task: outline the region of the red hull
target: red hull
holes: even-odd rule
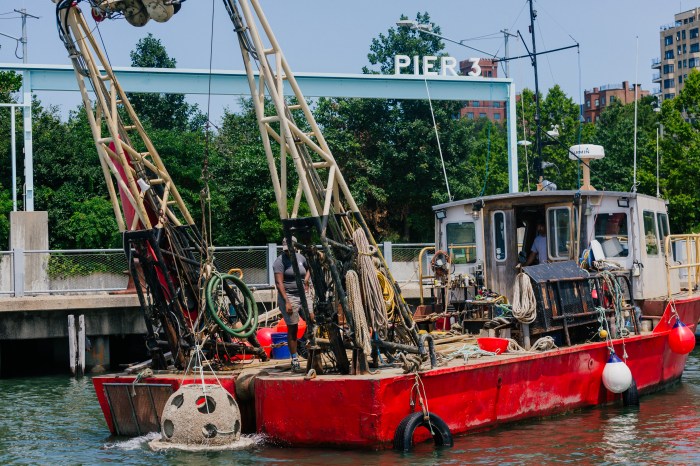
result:
[[[606,391],[600,379],[609,354],[604,341],[535,354],[490,357],[460,365],[444,367],[420,373],[430,410],[445,421],[454,435],[533,417],[546,416],[615,401],[619,396]],[[419,408],[411,408],[410,402],[416,376],[382,373],[368,376],[322,376],[308,382],[299,377],[273,376],[258,378],[255,384],[254,416],[258,431],[279,442],[293,446],[359,448],[382,448],[391,445],[396,427],[404,417]],[[663,388],[681,377],[688,356],[673,353],[668,346],[668,312],[652,334],[629,337],[625,341],[629,367],[642,394]],[[111,431],[115,433],[110,406],[106,399],[103,384],[133,381],[131,377],[95,377],[94,382],[99,400]],[[675,302],[682,321],[696,323],[700,317],[700,298],[693,298]],[[182,382],[182,376],[159,376],[143,382],[171,384],[176,389]],[[235,392],[233,376],[222,376],[221,380],[231,393]],[[616,340],[615,350],[621,357],[623,353],[621,342]],[[252,412],[246,413],[244,408],[248,423],[252,422]]]

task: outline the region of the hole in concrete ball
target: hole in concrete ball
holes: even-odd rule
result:
[[[231,395],[229,393],[228,396],[227,395],[230,405],[233,406],[235,405],[235,401]]]
[[[180,408],[182,405],[184,401],[184,397],[183,394],[179,394],[172,400],[171,404],[175,406],[176,408]]]
[[[208,439],[214,438],[217,435],[218,431],[216,427],[212,424],[206,424],[202,429],[203,436]]]
[[[196,400],[195,404],[199,412],[203,414],[213,413],[216,407],[216,403],[212,397],[208,396],[201,396]]]
[[[171,438],[173,436],[174,432],[174,426],[171,420],[168,419],[164,421],[163,426],[164,433],[167,438]]]
[[[234,432],[239,432],[240,430],[240,422],[237,418],[234,424]]]

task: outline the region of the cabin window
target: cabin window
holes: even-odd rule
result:
[[[659,233],[660,247],[662,254],[665,253],[665,240],[669,233],[668,218],[665,213],[657,213],[657,229]]]
[[[566,259],[570,257],[570,247],[571,215],[569,207],[561,207],[557,208],[552,208],[548,210],[547,226],[548,230],[548,256],[552,259]]]
[[[643,218],[644,230],[646,249],[646,253],[649,255],[658,255],[659,249],[658,250],[657,234],[655,216],[653,212],[647,211],[643,211]]]
[[[505,261],[507,257],[506,248],[506,228],[505,213],[501,211],[496,211],[493,215],[494,249],[495,259],[500,262]]]
[[[476,230],[474,222],[462,222],[460,223],[448,223],[446,226],[446,234],[448,250],[451,256],[452,264],[464,264],[476,262]]]
[[[615,213],[602,213],[597,216],[595,222],[595,238],[601,245],[606,258],[621,257],[627,257],[629,253],[628,232],[627,214],[622,212]]]

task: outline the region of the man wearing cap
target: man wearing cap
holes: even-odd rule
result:
[[[295,252],[293,247],[289,249],[285,237],[282,242],[283,253],[274,261],[273,268],[278,296],[277,302],[288,329],[288,344],[291,355],[292,371],[300,371],[300,365],[297,352],[297,338],[298,324],[300,317],[301,299],[309,289],[310,271],[307,262],[303,255]],[[304,276],[303,284],[304,290],[298,290],[296,278],[291,258],[296,258],[300,274]],[[292,243],[296,242],[296,238],[292,237]]]

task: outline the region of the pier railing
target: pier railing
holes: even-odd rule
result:
[[[129,280],[127,259],[122,249],[27,250],[18,248],[11,251],[0,251],[0,297],[57,294],[83,294],[113,292],[127,289]],[[281,252],[281,247],[275,244],[261,246],[216,247],[213,252],[218,270],[225,272],[233,268],[242,270],[244,282],[250,286],[274,286],[274,276],[272,269],[273,262]],[[419,282],[419,253],[427,244],[419,243],[397,244],[386,242],[379,245],[396,280],[402,284]]]

